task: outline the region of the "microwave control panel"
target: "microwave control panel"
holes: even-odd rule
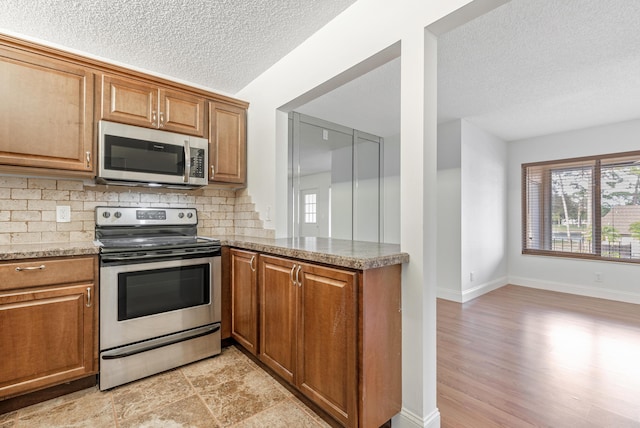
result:
[[[191,148],[191,165],[190,176],[193,177],[204,178],[207,167],[205,164],[206,163],[205,150],[203,149]]]

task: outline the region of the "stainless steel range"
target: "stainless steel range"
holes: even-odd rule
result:
[[[220,293],[221,281],[221,246],[218,240],[197,236],[197,210],[190,208],[162,208],[96,207],[96,239],[101,243],[100,258],[100,367],[99,386],[103,390],[220,353],[221,347],[220,331],[221,311]]]

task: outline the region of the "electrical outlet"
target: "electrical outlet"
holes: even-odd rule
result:
[[[70,222],[71,220],[71,213],[70,206],[56,206],[56,221],[59,222]]]
[[[594,281],[597,282],[601,282],[603,281],[603,277],[602,273],[598,272],[597,271],[594,275]]]

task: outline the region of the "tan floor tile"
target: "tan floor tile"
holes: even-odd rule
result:
[[[253,371],[240,378],[234,379],[224,383],[215,385],[205,385],[200,388],[196,388],[207,405],[217,419],[225,426],[239,422],[287,399],[286,395],[278,387],[277,382],[263,372]]]
[[[291,427],[302,428],[319,428],[324,425],[310,415],[292,401],[287,400],[239,423],[233,428],[287,428]]]
[[[17,412],[13,411],[12,412],[4,413],[5,414],[0,414],[0,427],[4,427],[6,426],[2,424],[8,424],[10,420],[11,421],[16,418],[17,414]]]
[[[133,418],[122,421],[119,425],[120,428],[153,428],[157,427],[170,428],[180,428],[184,427],[195,428],[216,428],[220,427],[204,404],[198,396],[194,395],[161,408],[153,410],[149,413]]]
[[[50,428],[63,427],[68,428],[73,427],[78,428],[82,427],[93,428],[111,428],[115,426],[114,413],[111,398],[109,394],[101,394],[92,387],[89,392],[74,400],[68,401],[55,399],[50,401],[57,401],[59,405],[53,405],[49,402],[36,411],[31,411],[25,414],[20,412],[14,428]]]
[[[100,392],[97,386],[95,386],[58,397],[39,403],[20,409],[16,412],[18,413],[17,417],[21,417],[31,413],[49,411],[66,403],[87,397],[102,396],[110,396],[110,392]]]
[[[112,391],[113,399],[116,415],[119,421],[135,417],[193,395],[194,391],[181,372],[175,370],[160,374],[125,385],[118,387]]]
[[[248,363],[249,359],[240,352],[233,348],[225,348],[220,355],[197,362],[181,368],[182,373],[192,382],[197,389],[196,384],[202,387],[206,385],[212,386],[218,384],[242,377],[254,369]]]

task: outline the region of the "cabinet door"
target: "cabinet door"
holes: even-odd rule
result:
[[[40,55],[28,53],[0,46],[0,164],[85,172],[90,176],[94,170],[93,111],[93,95],[94,75],[90,70],[61,61],[50,59]]]
[[[259,261],[260,325],[260,338],[259,359],[290,383],[294,384],[294,374],[296,359],[296,337],[297,287],[293,281],[294,270],[296,266],[292,261],[274,257],[261,255]]]
[[[205,136],[205,99],[188,93],[168,90],[161,90],[160,95],[160,107],[159,128],[168,131],[193,135],[201,137]]]
[[[258,311],[257,302],[257,277],[258,257],[257,253],[232,249],[230,252],[231,256],[231,283],[232,305],[232,337],[241,345],[255,355],[257,351],[257,315]]]
[[[79,285],[54,287],[14,293],[0,293],[0,349],[2,349],[2,362],[0,366],[0,398],[31,391],[82,377],[97,372],[97,352],[94,339],[96,306],[97,302],[92,301],[96,295],[93,283]]]
[[[117,122],[146,127],[156,128],[158,124],[158,119],[159,115],[158,108],[159,90],[157,86],[139,81],[135,80],[116,77],[107,75],[103,75],[102,81],[101,104],[101,119]]]
[[[357,273],[308,264],[303,264],[299,274],[300,292],[297,351],[297,385],[301,392],[310,398],[344,425],[353,427],[357,422],[357,358],[356,351],[357,305],[356,295]]]
[[[209,109],[209,143],[209,160],[210,166],[209,181],[214,182],[244,184],[246,180],[246,109],[219,103],[209,102]]]

